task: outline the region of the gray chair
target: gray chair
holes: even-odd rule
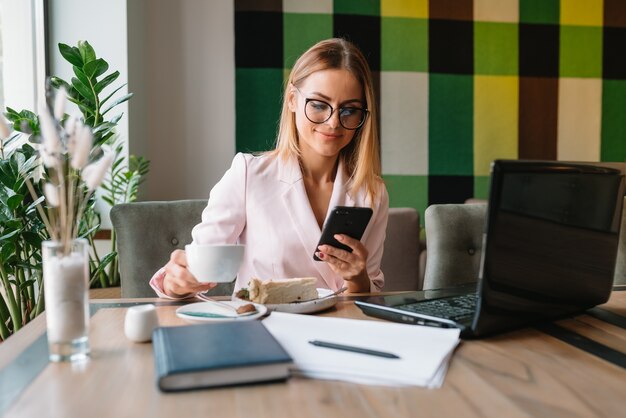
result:
[[[139,202],[115,205],[111,211],[111,220],[117,236],[117,246],[119,257],[121,284],[121,294],[123,298],[146,297],[154,297],[156,293],[149,287],[149,280],[156,271],[168,262],[172,250],[181,249],[192,240],[191,233],[192,228],[200,222],[202,210],[206,207],[207,200],[182,200],[180,201],[152,202]],[[233,293],[234,283],[227,283],[219,285],[208,293],[214,295],[229,295]]]
[[[441,204],[429,206],[425,212],[425,226],[427,242],[427,251],[425,275],[423,289],[429,289],[441,288],[474,281],[478,278],[482,248],[482,239],[487,210],[487,204]]]
[[[420,249],[419,237],[420,233],[419,214],[414,208],[390,208],[383,256],[381,263],[381,269],[385,276],[385,283],[383,291],[413,290],[421,290],[420,267],[419,261]]]
[[[622,211],[622,217],[618,250],[615,270],[614,281],[614,285],[626,285],[626,198],[624,198],[624,207]]]

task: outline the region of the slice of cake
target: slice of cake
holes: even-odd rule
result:
[[[310,300],[318,298],[318,293],[316,287],[317,279],[313,277],[308,277],[304,278],[276,279],[265,281],[253,277],[248,284],[249,299],[253,302],[263,304],[280,304]]]

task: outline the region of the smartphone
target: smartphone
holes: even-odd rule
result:
[[[360,240],[368,224],[373,212],[371,208],[363,207],[357,207],[335,206],[332,210],[324,226],[321,237],[314,251],[313,258],[317,261],[323,261],[316,256],[319,246],[325,244],[351,252],[351,248],[341,243],[334,238],[334,234],[343,234],[355,239]]]

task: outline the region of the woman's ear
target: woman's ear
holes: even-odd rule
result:
[[[297,100],[295,92],[295,88],[291,87],[290,88],[287,94],[287,101],[289,109],[292,113],[296,111],[296,104]]]

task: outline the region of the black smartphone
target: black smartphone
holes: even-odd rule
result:
[[[343,234],[355,239],[360,240],[368,224],[373,212],[371,208],[363,207],[357,207],[335,206],[332,210],[324,226],[321,237],[314,251],[313,258],[317,261],[322,261],[316,255],[319,246],[325,244],[351,252],[351,248],[341,243],[334,238],[334,234]]]

